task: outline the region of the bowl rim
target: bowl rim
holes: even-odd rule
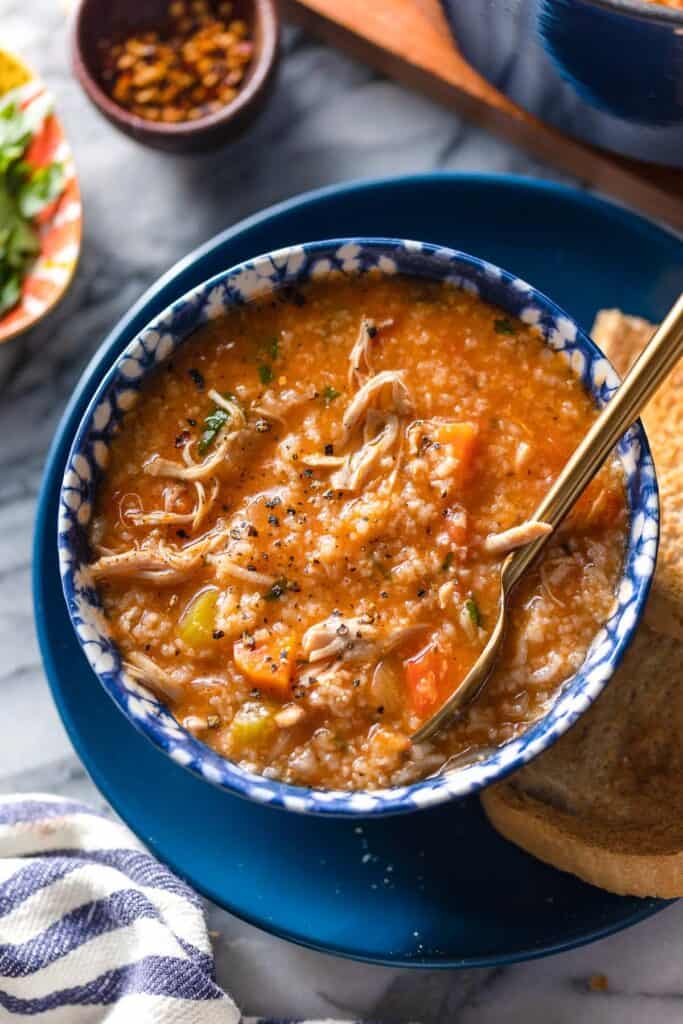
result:
[[[677,9],[649,0],[582,0],[582,2],[603,9],[616,12],[623,15],[632,15],[644,20],[659,22],[665,24],[678,25],[683,24],[683,9]]]
[[[152,121],[141,117],[127,110],[109,96],[99,83],[96,75],[92,72],[83,48],[81,35],[86,11],[92,0],[78,0],[70,16],[69,37],[72,68],[77,79],[94,105],[103,112],[115,123],[125,125],[127,129],[139,135],[147,133],[170,139],[188,138],[229,123],[235,119],[256,100],[265,86],[276,62],[279,48],[280,18],[276,0],[250,0],[262,31],[261,45],[253,59],[253,73],[243,88],[239,89],[234,99],[217,111],[191,121],[187,120],[174,123]]]
[[[637,475],[630,524],[647,510],[654,531],[647,539],[651,546],[648,569],[641,574],[625,628],[615,633],[607,671],[596,680],[579,679],[605,626],[598,630],[581,666],[569,679],[548,712],[517,737],[495,749],[509,753],[503,766],[495,766],[483,778],[464,779],[465,775],[489,763],[481,759],[453,773],[428,777],[406,785],[377,790],[328,790],[289,784],[253,773],[224,758],[182,729],[155,697],[150,700],[158,710],[155,719],[136,718],[126,706],[123,691],[127,688],[119,667],[109,678],[93,664],[86,640],[79,634],[72,604],[74,593],[71,532],[61,522],[65,493],[73,489],[73,465],[91,431],[93,417],[102,400],[113,393],[120,367],[147,333],[167,330],[175,312],[184,307],[190,309],[189,323],[173,332],[179,345],[204,321],[194,318],[201,299],[219,286],[266,264],[283,266],[294,253],[323,258],[350,246],[386,254],[386,250],[423,253],[429,266],[446,258],[475,278],[484,274],[498,280],[505,295],[524,292],[532,307],[547,315],[552,324],[564,324],[583,351],[604,367],[603,387],[608,398],[620,380],[606,357],[575,321],[543,293],[490,262],[449,247],[403,239],[358,236],[291,245],[243,261],[199,283],[162,310],[134,335],[103,375],[77,426],[67,457],[59,495],[60,518],[57,534],[63,595],[77,639],[101,684],[131,723],[168,756],[208,782],[242,797],[297,812],[358,818],[403,813],[459,799],[500,780],[542,752],[564,733],[600,694],[614,674],[640,621],[654,572],[659,533],[659,506],[657,481],[647,438],[639,419],[627,433],[637,447],[633,462]],[[182,745],[197,754],[196,764],[185,754],[178,756],[161,741],[159,719],[165,715],[182,735]],[[639,537],[629,528],[620,585],[626,580],[627,559],[637,546]],[[210,760],[218,762],[231,777],[226,781],[211,769]],[[598,403],[601,397],[596,383],[583,384]],[[565,701],[571,704],[563,717],[558,713]],[[463,779],[460,785],[446,785],[455,776]],[[293,281],[284,278],[276,287],[285,287]],[[139,373],[143,380],[152,369],[152,365]],[[615,611],[607,624],[622,619]],[[424,273],[423,277],[438,277],[437,273]]]

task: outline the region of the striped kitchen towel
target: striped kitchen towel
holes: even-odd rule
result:
[[[151,856],[128,829],[76,801],[43,794],[0,795],[0,1021],[23,1017],[49,1024],[239,1024],[241,1016],[233,1000],[215,983],[213,956],[199,896]]]

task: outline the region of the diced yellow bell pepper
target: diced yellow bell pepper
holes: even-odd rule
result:
[[[182,616],[179,625],[179,636],[184,642],[193,647],[201,647],[210,644],[215,626],[216,608],[218,592],[214,587],[202,591],[191,601]]]
[[[230,734],[234,745],[239,748],[263,744],[270,738],[273,732],[277,728],[274,718],[274,710],[266,705],[258,702],[248,702],[240,708],[233,719],[230,728]]]

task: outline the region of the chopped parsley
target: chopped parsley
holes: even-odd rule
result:
[[[479,608],[475,599],[471,594],[465,601],[465,608],[470,619],[476,628],[481,625],[481,616]]]
[[[283,576],[276,580],[270,588],[264,594],[264,600],[271,601],[278,600],[288,591],[298,592],[300,588],[296,582],[289,580]]]
[[[279,356],[279,338],[275,335],[269,339],[266,344],[265,349],[273,361],[277,360]]]
[[[516,335],[516,330],[514,324],[509,318],[505,317],[506,318],[495,319],[493,326],[496,333],[504,335]]]
[[[442,571],[448,571],[452,564],[454,557],[453,551],[449,551],[446,555],[442,564]]]
[[[268,364],[263,363],[258,366],[258,371],[260,380],[263,385],[267,385],[272,382],[274,375],[273,368]]]
[[[338,397],[341,395],[341,392],[337,390],[333,387],[328,385],[323,389],[322,394],[325,404],[328,405]]]
[[[198,450],[201,455],[205,455],[216,439],[217,435],[230,419],[230,413],[225,409],[218,407],[214,407],[204,420],[203,431],[198,444]],[[224,397],[229,400],[236,403],[237,400],[233,394],[229,392],[224,392]]]

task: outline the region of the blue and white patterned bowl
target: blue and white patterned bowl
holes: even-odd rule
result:
[[[158,316],[131,342],[103,379],[78,429],[67,462],[61,490],[58,529],[59,560],[64,594],[76,634],[89,662],[104,687],[131,723],[174,760],[213,784],[253,800],[292,811],[360,817],[411,811],[466,796],[510,773],[541,752],[566,731],[601,692],[615,670],[640,619],[654,571],[659,529],[658,493],[653,464],[642,427],[637,423],[620,442],[619,451],[626,475],[630,518],[628,543],[615,612],[595,638],[582,666],[564,687],[550,711],[521,736],[504,744],[484,760],[408,786],[369,792],[326,791],[292,786],[255,775],[224,759],[185,731],[158,700],[124,671],[88,569],[89,553],[86,534],[97,484],[106,467],[110,440],[119,422],[135,402],[145,378],[200,325],[222,315],[227,308],[249,302],[287,286],[309,280],[378,270],[385,275],[401,273],[453,282],[539,329],[548,346],[564,353],[569,366],[602,407],[620,382],[609,362],[569,316],[525,282],[487,262],[453,250],[414,241],[360,238],[315,242],[273,252],[237,266],[196,287]]]

